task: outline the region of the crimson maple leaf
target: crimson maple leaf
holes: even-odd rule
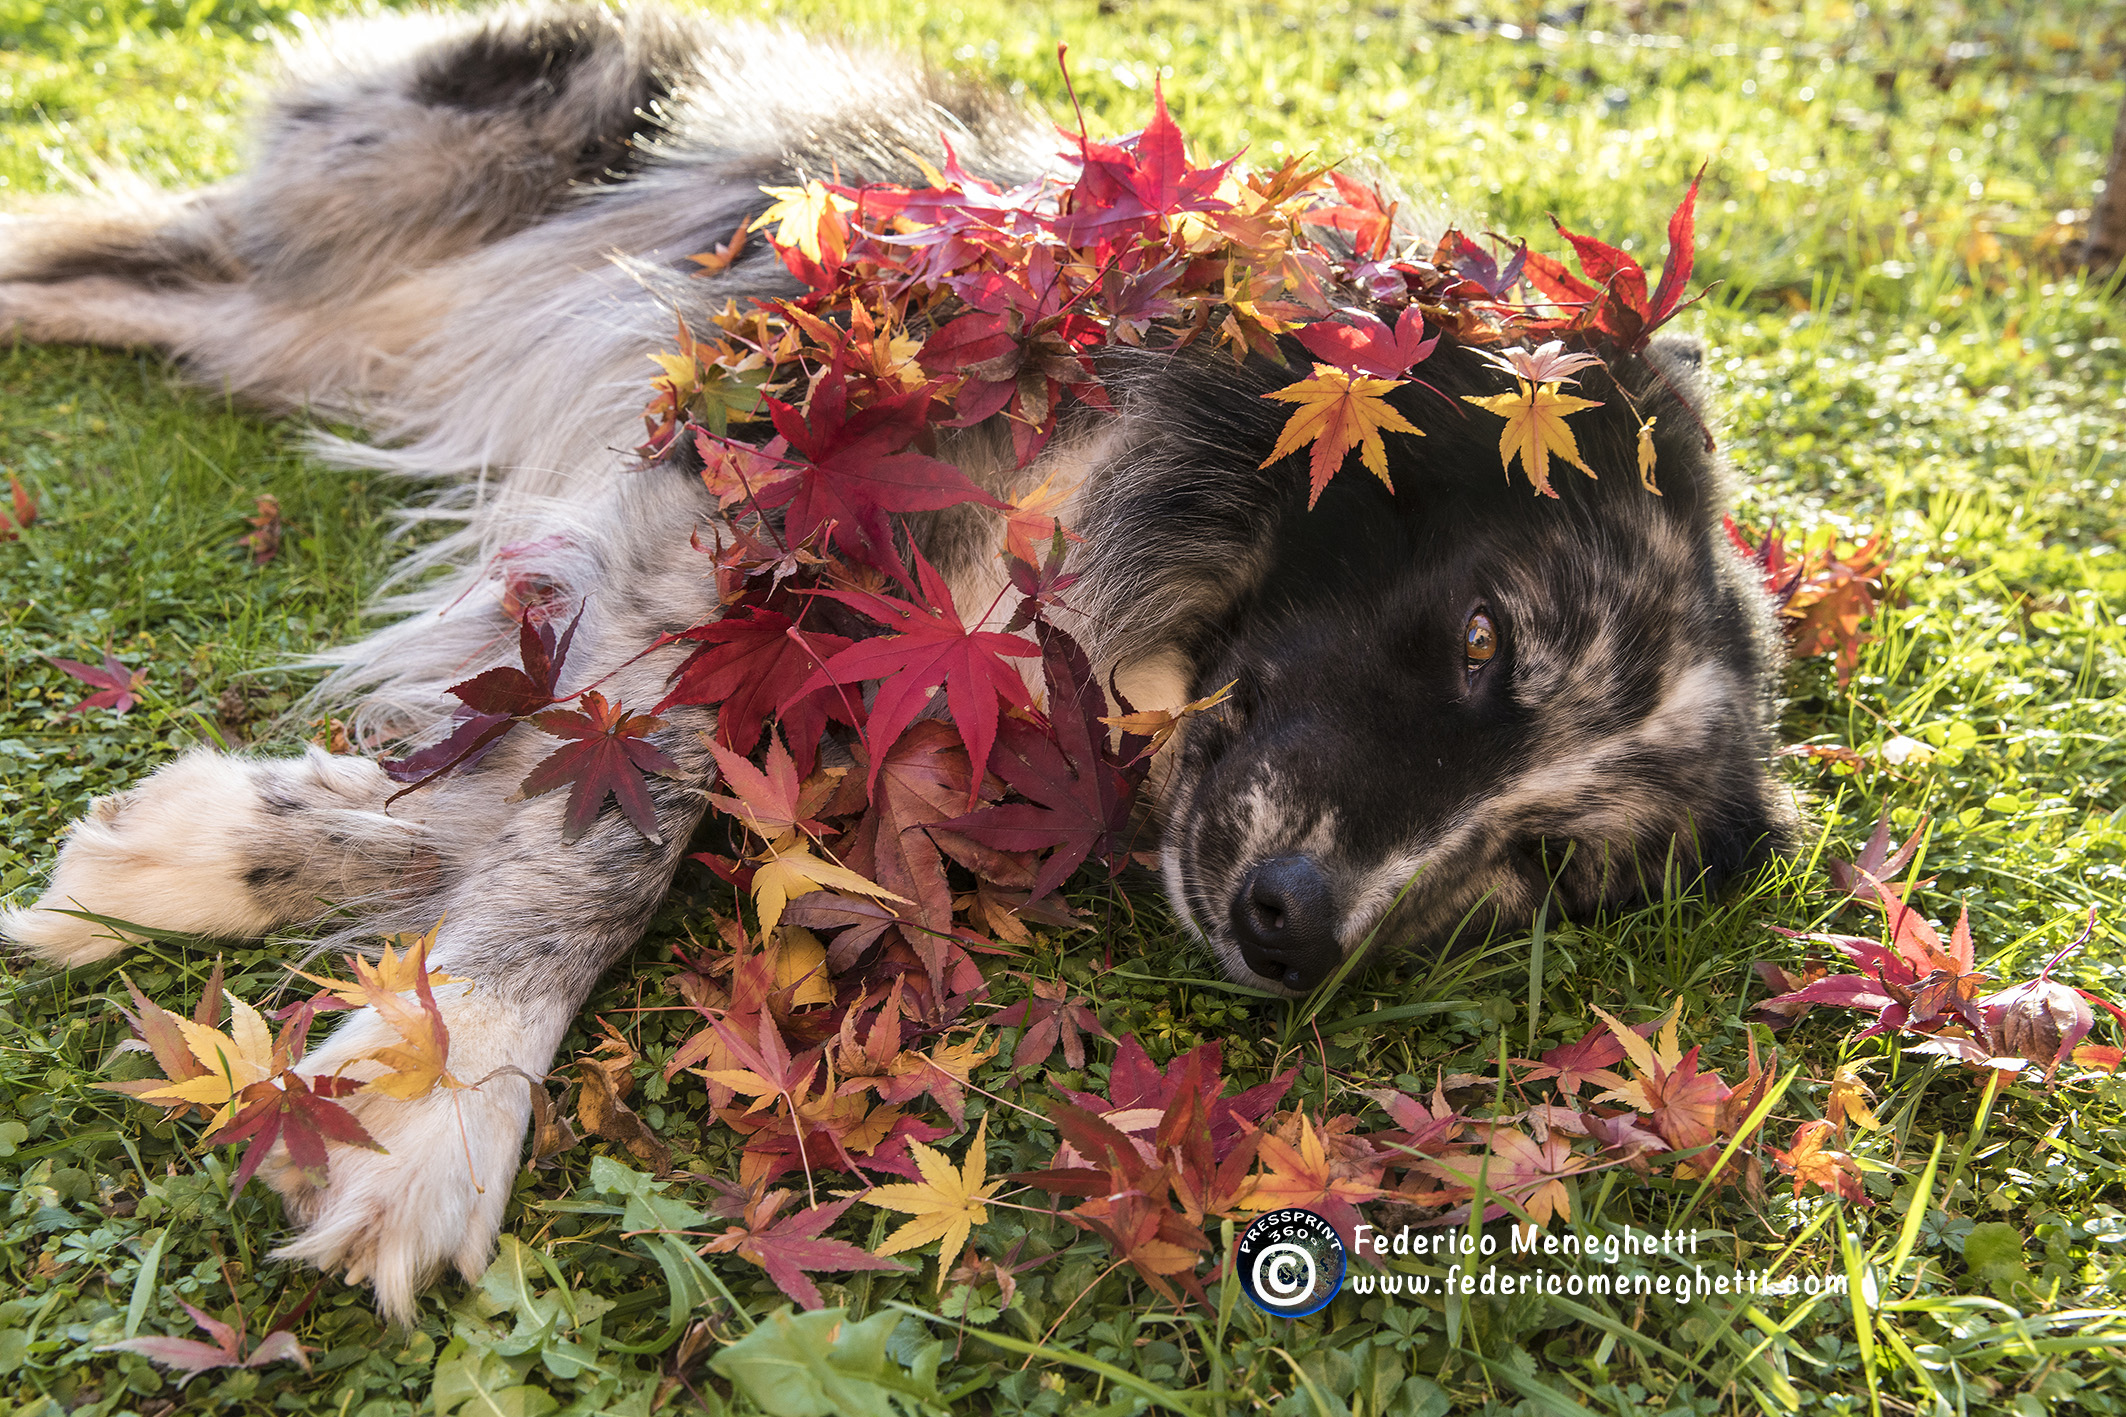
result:
[[[1055,848],[1031,887],[1029,899],[1038,900],[1057,888],[1089,857],[1108,858],[1128,828],[1131,797],[1149,767],[1148,759],[1122,771],[1112,760],[1104,720],[1109,708],[1082,649],[1068,635],[1044,623],[1039,625],[1050,714],[1049,732],[1016,718],[1004,722],[991,769],[1028,801],[991,807],[939,824],[998,851],[1023,852]]]
[[[582,609],[559,636],[545,619],[527,615],[520,621],[519,652],[522,667],[497,666],[449,688],[449,692],[460,700],[452,732],[444,739],[402,759],[386,761],[381,766],[392,779],[408,784],[395,799],[457,768],[476,764],[519,719],[541,711],[556,702],[558,680],[582,613]]]
[[[980,787],[970,769],[968,752],[952,724],[926,720],[911,724],[892,745],[874,776],[868,809],[841,853],[846,866],[914,904],[915,918],[928,929],[949,933],[952,927],[953,899],[938,848],[923,828],[961,813],[970,795],[979,799]]]
[[[1347,310],[1299,329],[1296,337],[1317,359],[1350,373],[1361,373],[1384,379],[1399,379],[1412,367],[1428,358],[1439,341],[1438,333],[1425,338],[1423,317],[1415,305],[1404,309],[1393,330],[1377,316],[1364,311]]]
[[[251,1141],[232,1180],[232,1190],[241,1190],[278,1142],[284,1143],[294,1164],[317,1184],[324,1184],[328,1174],[327,1142],[356,1146],[379,1152],[386,1150],[364,1128],[354,1114],[335,1100],[360,1090],[365,1084],[354,1079],[328,1075],[308,1079],[288,1070],[273,1078],[247,1086],[237,1096],[243,1106],[226,1124],[202,1139],[208,1146]]]
[[[832,541],[857,559],[884,566],[893,553],[886,513],[932,510],[969,503],[1001,510],[1005,505],[975,485],[955,466],[909,449],[926,428],[933,387],[928,384],[883,397],[853,412],[848,405],[849,381],[833,366],[820,377],[808,408],[801,410],[774,398],[766,399],[775,427],[801,461],[789,479],[757,494],[761,506],[787,506],[784,535],[794,544],[808,541],[819,529],[832,523]]]
[[[1434,264],[1444,269],[1450,269],[1467,281],[1479,287],[1485,296],[1494,300],[1504,299],[1520,279],[1527,255],[1526,241],[1521,242],[1503,267],[1486,251],[1459,231],[1451,229],[1443,238],[1434,257]]]
[[[1065,981],[1027,978],[1032,996],[998,1012],[989,1021],[998,1028],[1016,1027],[1024,1029],[1012,1056],[1013,1068],[1024,1069],[1043,1065],[1060,1044],[1067,1066],[1073,1070],[1083,1069],[1086,1056],[1081,1030],[1112,1040],[1112,1036],[1102,1024],[1086,1000],[1071,998]]]
[[[1383,203],[1380,193],[1373,188],[1332,171],[1328,176],[1342,200],[1337,204],[1316,207],[1304,214],[1307,223],[1348,231],[1357,255],[1376,262],[1386,255],[1393,233],[1394,219],[1399,203]]]
[[[779,1289],[805,1309],[817,1309],[825,1304],[819,1290],[804,1271],[904,1271],[908,1266],[872,1255],[861,1246],[820,1236],[858,1199],[853,1197],[797,1211],[777,1221],[776,1216],[795,1193],[780,1189],[756,1195],[744,1208],[741,1222],[701,1247],[701,1254],[734,1253],[764,1269]]]
[[[654,805],[647,789],[646,774],[678,775],[680,767],[644,736],[663,725],[651,715],[629,716],[620,701],[609,701],[593,689],[581,697],[583,711],[553,710],[535,715],[533,723],[555,737],[572,740],[537,764],[522,782],[516,800],[533,798],[568,784],[571,788],[563,828],[563,842],[572,844],[592,826],[610,794],[630,822],[651,842],[661,842]]]
[[[137,694],[144,685],[148,675],[147,669],[130,670],[106,650],[103,665],[99,667],[64,658],[48,657],[50,663],[72,677],[99,690],[75,704],[69,712],[78,713],[87,708],[110,708],[114,713],[125,714],[135,703]]]
[[[1039,648],[1018,635],[970,629],[963,623],[943,578],[918,551],[915,557],[920,589],[915,602],[874,593],[824,590],[813,592],[836,600],[899,632],[859,642],[835,654],[804,686],[806,691],[827,685],[880,680],[864,734],[871,758],[868,780],[875,792],[879,772],[902,732],[927,705],[936,687],[944,685],[948,709],[967,747],[972,766],[965,805],[975,805],[979,780],[997,737],[999,702],[1028,709],[1033,703],[1021,676],[1006,660],[1039,656]]]
[[[716,705],[718,740],[742,755],[751,753],[770,719],[780,720],[801,776],[810,772],[829,718],[855,726],[861,717],[861,696],[833,685],[806,693],[801,688],[828,658],[853,643],[846,637],[803,628],[784,614],[750,605],[714,623],[689,630],[677,637],[701,646],[673,672],[673,686],[652,712],[660,714],[677,705]]]

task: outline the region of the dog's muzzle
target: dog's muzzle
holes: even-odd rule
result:
[[[1343,957],[1336,933],[1337,913],[1329,881],[1315,863],[1306,856],[1284,856],[1261,861],[1245,877],[1231,907],[1232,928],[1244,963],[1256,974],[1290,991],[1310,991],[1331,973]]]

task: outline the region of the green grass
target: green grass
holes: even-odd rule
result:
[[[881,37],[996,77],[1060,114],[1059,41],[1096,126],[1123,131],[1147,117],[1154,75],[1201,149],[1361,157],[1499,230],[1543,237],[1545,212],[1654,256],[1669,206],[1706,162],[1699,273],[1721,284],[1683,323],[1710,342],[1746,517],[1800,531],[1887,529],[1897,546],[1899,594],[1846,689],[1817,661],[1793,670],[1786,738],[1873,750],[1902,733],[1938,746],[1933,762],[1860,771],[1790,765],[1818,834],[1810,855],[1718,903],[1674,903],[1496,945],[1443,971],[1380,969],[1351,982],[1324,1018],[1463,999],[1416,1021],[1313,1033],[1293,1009],[1215,984],[1152,896],[1132,897],[1112,933],[1046,939],[1026,967],[1066,978],[1160,1057],[1215,1037],[1242,1082],[1298,1064],[1301,1096],[1356,1111],[1353,1084],[1429,1089],[1433,1075],[1578,1037],[1594,1004],[1639,1019],[1683,997],[1686,1033],[1733,1077],[1748,1045],[1753,959],[1798,957],[1767,925],[1804,928],[1829,916],[1813,852],[1852,853],[1885,803],[1902,829],[1931,813],[1931,913],[1969,904],[1983,965],[2029,971],[2098,908],[2098,938],[2065,972],[2090,990],[2126,995],[2126,562],[2121,552],[2122,307],[2068,269],[2118,106],[2122,13],[2112,5],[1595,5],[1582,17],[1465,0],[1415,13],[1365,5],[809,1],[776,11]],[[1726,1255],[1869,1275],[1883,1306],[1860,1328],[1844,1304],[1716,1297],[1680,1310],[1522,1298],[1393,1305],[1349,1294],[1307,1321],[1171,1312],[1064,1225],[1006,1210],[976,1237],[985,1253],[1058,1250],[988,1327],[1051,1351],[1048,1363],[903,1316],[886,1346],[896,1372],[939,1334],[937,1387],[973,1411],[1135,1411],[1156,1391],[1196,1413],[1971,1412],[2119,1411],[2126,1318],[2126,1083],[2009,1089],[1980,1124],[1981,1086],[1819,1012],[1777,1040],[1797,1078],[1778,1115],[1817,1116],[1841,1059],[1866,1068],[1886,1127],[1860,1140],[1872,1210],[1770,1194],[1760,1207],[1616,1174],[1578,1187],[1581,1225],[1693,1223]],[[755,1268],[723,1256],[699,1335],[665,1347],[671,1278],[591,1182],[592,1145],[519,1179],[508,1231],[554,1263],[528,1291],[439,1285],[412,1334],[382,1329],[359,1292],[328,1281],[299,1330],[318,1367],[207,1375],[181,1391],[143,1359],[95,1351],[125,1333],[187,1333],[180,1299],[258,1324],[308,1291],[311,1277],[263,1257],[285,1225],[263,1187],[228,1195],[229,1156],[93,1083],[138,1071],[113,1008],[114,974],[11,976],[0,1038],[0,1412],[236,1410],[384,1417],[467,1400],[462,1412],[752,1410],[698,1362],[781,1304]],[[0,352],[0,465],[33,491],[44,520],[0,553],[0,891],[32,890],[64,822],[191,743],[266,735],[303,682],[274,666],[353,629],[363,592],[388,566],[389,487],[305,463],[296,431],[178,388],[154,358],[61,350]],[[62,188],[49,157],[118,159],[169,183],[230,173],[260,24],[291,19],[282,6],[0,4],[0,194]],[[636,1101],[689,1169],[733,1174],[738,1142],[660,1071],[692,1017],[669,1012],[669,942],[729,899],[709,877],[686,876],[647,948],[605,985],[567,1049],[587,1046],[594,1014],[614,1019],[644,1054]],[[152,674],[133,714],[66,713],[83,692],[42,659],[108,647]],[[937,1304],[929,1267],[823,1286],[856,1317]],[[129,956],[132,978],[167,1003],[197,994],[210,960],[154,944]],[[1054,1134],[991,1106],[992,1172],[1047,1164]],[[273,493],[292,527],[280,559],[258,568],[235,546],[259,493]],[[230,947],[232,987],[258,999],[280,982],[279,950]],[[1051,1081],[1098,1087],[1111,1049]],[[565,1280],[576,1321],[539,1331]]]

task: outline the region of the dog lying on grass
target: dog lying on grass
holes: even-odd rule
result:
[[[1233,686],[1224,703],[1189,719],[1152,774],[1163,874],[1172,903],[1233,979],[1292,994],[1312,989],[1374,941],[1440,947],[1460,930],[1528,920],[1547,896],[1580,913],[1745,870],[1787,839],[1792,813],[1766,772],[1781,657],[1765,598],[1723,540],[1724,472],[1707,449],[1695,347],[1668,340],[1582,368],[1576,446],[1588,472],[1541,499],[1498,475],[1498,424],[1462,407],[1501,388],[1498,360],[1449,337],[1392,405],[1418,436],[1396,437],[1384,471],[1311,488],[1304,456],[1275,457],[1291,370],[1199,340],[1180,348],[1106,348],[1099,371],[1111,408],[1068,408],[1042,452],[1021,466],[1002,414],[940,438],[939,453],[997,499],[1068,487],[1072,624],[1100,678],[1137,707],[1173,707]],[[299,55],[260,120],[253,168],[233,182],[167,199],[55,210],[0,226],[0,328],[19,340],[159,347],[201,382],[285,411],[322,410],[365,427],[374,443],[331,447],[336,458],[446,484],[426,515],[458,521],[401,566],[388,629],[321,655],[331,671],[317,692],[366,744],[436,742],[452,729],[451,685],[508,656],[529,587],[579,613],[568,676],[631,703],[657,700],[685,651],[642,647],[719,615],[718,586],[687,541],[720,512],[697,467],[634,456],[648,356],[671,346],[674,312],[701,330],[733,299],[795,294],[792,276],[759,241],[718,270],[697,261],[762,209],[762,186],[911,181],[918,157],[1013,185],[1055,169],[1054,132],[988,91],[784,32],[648,9],[524,8],[462,18],[406,17],[334,31]],[[458,1074],[543,1073],[595,980],[636,944],[706,810],[714,709],[678,706],[651,739],[671,769],[647,781],[654,833],[608,811],[562,849],[560,799],[512,792],[539,752],[519,735],[411,797],[368,755],[241,758],[197,751],[95,807],[68,835],[42,899],[0,920],[7,938],[57,965],[99,960],[121,943],[70,908],[173,931],[252,938],[314,919],[328,902],[369,934],[441,927],[430,959],[474,988],[439,991]],[[493,1247],[529,1112],[526,1089],[503,1077],[476,1091],[397,1102],[365,1094],[356,1110],[387,1153],[347,1150],[322,1188],[288,1165],[266,1169],[304,1231],[280,1253],[371,1282],[395,1318],[443,1263],[476,1277]],[[966,623],[1006,616],[1001,514],[964,505],[905,518]],[[365,1008],[308,1057],[304,1072],[328,1073],[392,1040]],[[1634,471],[1648,419],[1661,495]]]

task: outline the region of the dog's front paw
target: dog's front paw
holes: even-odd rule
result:
[[[411,1323],[419,1294],[448,1265],[471,1280],[485,1271],[501,1226],[529,1117],[528,1075],[542,1074],[568,1019],[527,1021],[519,1011],[448,985],[436,992],[451,1035],[449,1070],[470,1086],[443,1086],[406,1102],[369,1090],[344,1101],[384,1152],[332,1146],[327,1183],[318,1187],[278,1148],[258,1173],[282,1193],[289,1217],[303,1227],[300,1235],[273,1253],[373,1287],[380,1310],[394,1322]],[[370,1054],[403,1041],[377,1014],[362,1008],[299,1068],[302,1073],[370,1077],[382,1070]]]

